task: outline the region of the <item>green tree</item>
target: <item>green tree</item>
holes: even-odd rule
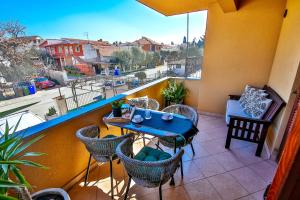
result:
[[[149,52],[148,51],[145,55],[145,66],[148,67],[152,67],[153,53]]]
[[[183,44],[187,43],[187,39],[185,35],[183,38]]]
[[[153,54],[152,63],[154,67],[159,65],[160,63],[160,54],[158,52],[154,52]]]
[[[199,48],[203,48],[205,40],[205,35],[201,36],[197,43],[197,45]]]
[[[140,71],[140,72],[135,73],[135,77],[137,77],[142,84],[144,81],[145,78],[146,80],[146,76],[147,77],[145,72],[144,71]]]
[[[124,72],[129,69],[130,70],[131,70],[130,67],[130,63],[132,58],[130,52],[126,50],[121,50],[123,51],[117,51],[113,53],[113,55],[116,59],[116,61],[120,66],[123,72]]]
[[[137,70],[137,66],[141,67],[145,62],[145,55],[139,48],[135,47],[134,47],[132,48],[131,49],[131,55],[132,57],[131,62],[134,67],[135,65]]]

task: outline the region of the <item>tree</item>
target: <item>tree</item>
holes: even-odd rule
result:
[[[131,62],[134,67],[135,65],[137,70],[137,66],[141,67],[144,64],[145,60],[145,55],[140,49],[136,47],[132,47],[131,50],[131,55],[132,57]]]
[[[205,40],[205,35],[201,36],[197,43],[197,45],[199,48],[203,48]]]
[[[144,71],[140,71],[140,72],[135,73],[135,78],[136,76],[139,80],[139,82],[140,80],[142,84],[144,82],[144,78],[145,80],[147,76],[145,72]]]
[[[171,41],[171,45],[174,45],[174,43],[175,42]]]
[[[129,69],[130,71],[130,66],[131,56],[130,52],[126,50],[121,50],[123,51],[117,51],[113,53],[113,55],[116,59],[116,61],[120,66],[123,72],[124,72]]]
[[[152,67],[153,53],[149,52],[148,51],[145,55],[145,66],[148,67]]]
[[[28,42],[22,37],[25,33],[25,27],[17,22],[9,22],[5,23],[1,23],[0,26],[0,73],[4,76],[7,81],[19,81],[24,79],[28,76],[32,75],[36,70],[33,66],[32,55],[36,56],[35,52],[30,48],[28,46]]]
[[[158,52],[154,52],[153,55],[152,62],[154,67],[159,65],[160,63],[160,56]]]
[[[187,43],[187,39],[185,35],[183,38],[183,44],[186,44]]]

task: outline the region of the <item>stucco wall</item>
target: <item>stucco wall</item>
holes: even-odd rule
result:
[[[198,110],[203,111],[217,113],[224,113],[225,109],[225,104],[229,94],[240,94],[247,83],[256,86],[262,86],[268,83],[269,77],[283,19],[283,14],[285,7],[285,0],[279,0],[275,1],[271,0],[246,0],[241,2],[239,10],[236,12],[224,13],[217,3],[210,4],[208,10],[208,14],[203,66],[202,78],[199,84]]]
[[[295,82],[297,71],[299,67],[300,57],[300,11],[300,0],[288,0],[286,7],[288,11],[286,18],[284,18],[276,52],[274,59],[273,65],[268,84],[277,91],[282,98],[288,103],[286,108],[277,118],[275,122],[272,127],[272,129],[268,135],[268,142],[270,147],[274,149],[278,149],[285,129],[290,112],[292,105],[293,107],[292,90],[299,86],[299,81]]]

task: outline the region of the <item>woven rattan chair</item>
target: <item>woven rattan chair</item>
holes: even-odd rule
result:
[[[198,123],[198,115],[196,110],[189,106],[180,104],[175,104],[177,105],[172,105],[165,108],[161,111],[165,112],[183,115],[184,116],[191,120],[196,127]],[[192,149],[193,155],[195,155],[195,153],[192,142],[193,138],[193,137],[188,138],[188,140],[186,141],[181,137],[177,137],[176,140],[176,145],[175,145],[175,141],[173,138],[167,137],[163,137],[159,138],[157,146],[160,143],[167,147],[172,148],[174,148],[174,152],[176,152],[175,146],[177,148],[180,148],[186,145],[186,144],[190,144],[190,145]]]
[[[128,193],[130,187],[131,179],[133,179],[135,183],[141,186],[150,188],[159,187],[159,196],[162,200],[162,185],[172,178],[176,170],[179,165],[180,160],[184,152],[185,151],[181,150],[176,154],[172,156],[165,152],[149,147],[145,147],[135,156],[133,156],[133,150],[132,146],[133,138],[129,138],[120,143],[120,144],[117,148],[116,152],[118,156],[121,160],[128,174],[129,178],[124,200],[126,200]]]
[[[126,135],[118,137],[117,137],[113,135],[108,135],[102,138],[100,138],[100,131],[99,127],[95,125],[91,125],[80,129],[76,132],[76,136],[84,143],[87,149],[90,153],[85,179],[85,185],[86,185],[89,172],[90,163],[91,161],[91,157],[92,157],[98,162],[109,162],[110,164],[110,173],[111,185],[111,189],[112,199],[113,197],[113,180],[112,161],[117,158],[115,151],[117,147],[117,145],[130,135]]]
[[[130,99],[128,100],[129,104],[133,105],[139,108],[145,108],[153,110],[159,110],[160,106],[159,102],[156,100],[151,98],[145,97],[139,97],[141,98],[136,98]]]

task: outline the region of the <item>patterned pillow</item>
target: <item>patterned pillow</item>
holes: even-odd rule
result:
[[[131,105],[133,105],[139,108],[147,108],[148,106],[148,96],[142,96],[144,97],[134,98],[128,99],[128,103]]]
[[[253,101],[253,99],[255,99],[259,97],[267,97],[268,95],[269,94],[265,93],[265,90],[255,88],[248,85],[246,85],[244,93],[242,94],[240,100],[239,98],[239,102],[243,109],[245,109],[250,106],[247,104],[251,104]]]
[[[251,102],[247,104],[247,105],[243,110],[245,113],[253,118],[258,119],[262,119],[263,116],[266,112],[272,103],[272,100],[267,98],[263,96],[255,95],[257,96],[253,98]]]

